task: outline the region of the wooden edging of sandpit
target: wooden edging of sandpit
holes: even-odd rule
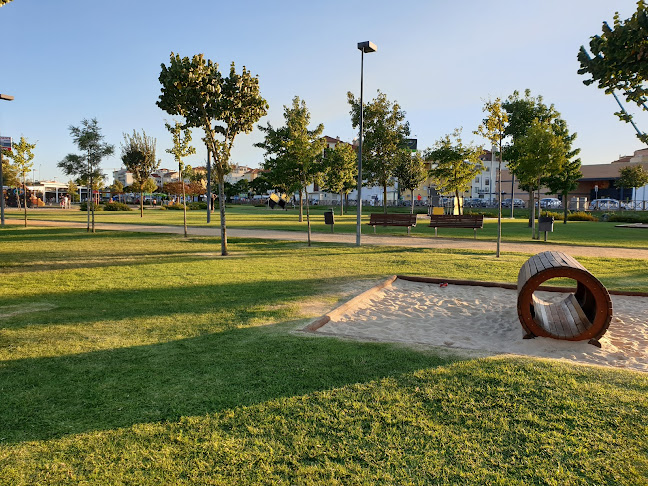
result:
[[[304,328],[302,330],[313,332],[322,327],[332,319],[337,317],[356,308],[365,300],[375,293],[393,284],[393,282],[399,277],[393,276],[355,297],[321,317],[317,319]]]
[[[478,286],[485,287],[494,287],[517,290],[517,285],[515,284],[501,282],[479,281],[469,280],[447,279],[431,277],[410,276],[402,275],[396,275],[397,279],[426,283],[431,283],[435,284],[446,283],[456,285]],[[537,288],[538,291],[560,292],[564,293],[568,292],[572,293],[576,291],[576,287],[565,287],[542,285]],[[648,292],[608,290],[609,294],[623,296],[631,296],[648,297]]]

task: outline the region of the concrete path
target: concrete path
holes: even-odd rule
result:
[[[558,251],[574,256],[582,256],[608,258],[648,259],[648,249],[559,245],[551,242],[502,242],[501,251],[530,254],[551,250]],[[416,248],[460,249],[496,251],[496,243],[492,241],[465,239],[454,239],[431,237],[384,236],[369,234],[362,234],[362,245],[398,246]],[[299,241],[308,241],[306,232],[250,229],[227,228],[228,237]],[[99,230],[183,234],[183,226],[175,226],[102,223],[96,223],[95,228]],[[311,241],[316,242],[337,243],[355,245],[357,235],[345,233],[312,233]],[[28,225],[34,226],[86,228],[86,222],[43,221],[30,219]],[[189,235],[220,237],[220,226],[211,227],[188,227]],[[13,219],[6,219],[7,224],[23,224],[23,220]]]

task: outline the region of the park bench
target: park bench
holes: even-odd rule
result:
[[[472,228],[474,231],[474,236],[476,240],[476,230],[483,228],[483,215],[431,215],[429,227],[434,227],[435,231],[435,236],[437,236],[437,228]]]
[[[376,226],[398,226],[407,227],[408,234],[409,236],[411,227],[416,226],[417,214],[401,213],[390,213],[386,214],[382,213],[371,213],[369,225],[373,226],[375,234]]]
[[[589,343],[600,347],[599,339],[604,335],[608,328],[612,317],[612,304],[607,288],[584,267],[571,256],[555,251],[546,251],[531,257],[520,269],[517,285],[518,292],[517,307],[519,318],[527,339],[539,336],[565,340],[576,341],[589,339]],[[559,302],[547,302],[533,294],[543,282],[554,278],[567,278],[575,280],[577,284],[576,289],[560,289],[564,293],[568,293],[567,297]],[[558,287],[550,290],[559,291]]]

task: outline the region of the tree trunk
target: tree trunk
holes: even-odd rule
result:
[[[307,204],[306,205],[306,209],[307,229],[307,233],[308,245],[310,248],[311,244],[311,235],[310,216],[308,200],[308,194],[307,189],[304,189]]]
[[[222,256],[228,256],[227,243],[226,223],[225,214],[225,200],[224,193],[225,195],[224,184],[224,173],[220,170],[218,170],[219,201],[220,216],[221,238],[221,252]]]
[[[540,186],[538,183],[538,189],[536,198],[537,200],[538,215],[537,213],[538,220],[538,224],[536,226],[536,239],[540,240],[539,220],[541,214],[540,201]],[[534,207],[536,206],[534,203]]]
[[[143,193],[144,192],[140,191],[140,217],[143,218]]]
[[[301,188],[299,191],[300,204],[299,211],[299,222],[303,222],[303,192]]]
[[[207,172],[206,193],[207,207],[206,222],[210,224],[211,218],[211,211],[213,210],[212,201],[211,176],[211,152],[209,148],[207,148]]]
[[[183,215],[184,235],[185,239],[188,235],[187,231],[187,227],[186,210],[187,212],[186,203],[186,195],[184,181],[182,181],[182,186],[183,206]]]
[[[458,211],[459,215],[461,215],[463,214],[463,210],[460,199],[458,189],[455,189],[455,196],[456,198]]]
[[[344,212],[344,194],[342,190],[340,193],[340,216],[343,216]]]
[[[528,226],[530,229],[533,225],[533,221],[531,208],[531,204],[533,204],[535,200],[534,195],[534,191],[530,190],[528,191],[529,199],[529,211],[528,222]]]
[[[27,227],[27,193],[25,175],[23,180],[24,192],[24,227]]]
[[[93,185],[94,181],[92,177],[90,177],[90,182],[91,202],[92,200],[91,206],[92,210],[91,221],[91,229],[92,233],[95,233],[95,222],[94,201],[94,196]]]
[[[497,182],[498,204],[498,217],[497,240],[496,257],[499,258],[501,253],[501,247],[502,211],[502,204],[501,173],[501,145],[500,150],[498,165],[497,174]],[[513,204],[513,201],[510,202]]]
[[[530,215],[531,219],[532,239],[535,239],[535,191],[530,191],[530,200],[531,208]]]
[[[414,203],[413,188],[411,191],[411,214],[414,214]]]
[[[563,224],[567,224],[568,210],[567,197],[568,199],[568,192],[563,192],[563,212],[564,210],[563,217]]]
[[[383,186],[383,200],[384,214],[387,214],[387,186],[386,182]]]

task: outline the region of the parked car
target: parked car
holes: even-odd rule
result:
[[[523,200],[515,198],[513,204],[514,208],[525,208],[526,204]],[[511,206],[511,198],[507,198],[502,201],[502,207],[510,208]]]
[[[540,207],[544,209],[558,209],[562,207],[562,202],[557,198],[544,198],[540,199]]]
[[[606,199],[596,199],[591,201],[589,205],[589,210],[618,210],[622,208],[621,204],[618,200],[605,198]]]

